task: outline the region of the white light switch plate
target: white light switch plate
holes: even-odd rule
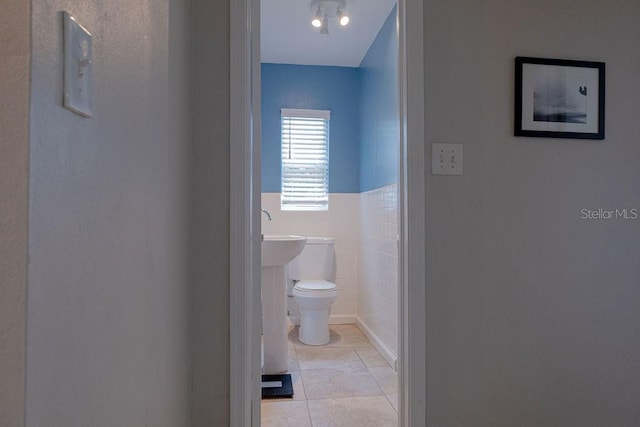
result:
[[[432,143],[432,174],[437,175],[463,175],[463,144]]]
[[[92,77],[92,38],[90,33],[84,28],[70,15],[66,12],[63,12],[64,30],[64,107],[84,117],[92,117],[91,95]]]

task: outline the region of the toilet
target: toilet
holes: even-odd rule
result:
[[[290,280],[294,283],[292,294],[300,311],[300,319],[299,340],[303,343],[309,345],[324,345],[330,341],[328,324],[331,307],[338,294],[336,285],[332,282],[334,275],[334,239],[323,237],[307,237],[306,244],[301,253],[289,263],[288,267]]]

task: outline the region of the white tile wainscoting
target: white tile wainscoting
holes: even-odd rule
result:
[[[360,194],[359,215],[360,245],[358,301],[357,308],[357,323],[391,366],[395,366],[398,350],[398,186],[394,184]]]
[[[335,239],[336,269],[336,285],[338,289],[338,298],[332,305],[330,323],[354,323],[357,307],[359,231],[358,226],[359,204],[359,193],[332,193],[329,197],[329,211],[283,211],[280,207],[280,193],[262,193],[262,208],[268,210],[273,218],[269,222],[264,214],[262,220],[262,230],[264,234],[292,234],[306,236],[330,237]],[[299,312],[293,298],[288,298],[288,308],[293,318],[299,317]]]
[[[357,323],[372,343],[392,367],[396,364],[398,343],[398,247],[397,243],[398,229],[398,205],[397,184],[362,193],[330,193],[328,211],[282,211],[280,207],[280,193],[262,193],[262,207],[271,213],[273,221],[268,221],[264,215],[262,221],[263,234],[292,234],[311,236],[331,237],[335,239],[336,264],[336,283],[339,295],[331,310],[330,324]],[[293,299],[289,298],[288,308],[294,321],[300,315]]]

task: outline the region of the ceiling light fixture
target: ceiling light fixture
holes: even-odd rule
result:
[[[328,19],[331,18],[336,17],[340,25],[344,27],[349,23],[350,19],[347,13],[345,13],[346,5],[346,0],[312,0],[310,4],[310,9],[316,11],[311,22],[313,27],[320,28],[320,34],[329,35],[328,24]]]

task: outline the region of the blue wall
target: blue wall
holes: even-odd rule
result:
[[[359,117],[359,90],[358,69],[347,67],[288,65],[279,64],[262,64],[262,192],[281,192],[280,108],[289,108],[331,110],[329,145],[329,193],[357,193],[359,189]]]
[[[398,182],[399,172],[399,143],[400,139],[397,73],[398,51],[396,16],[396,8],[394,7],[362,62],[359,69],[359,74],[361,87],[360,118],[360,191],[364,192]]]
[[[281,192],[280,108],[321,109],[331,111],[329,148],[330,152],[329,193],[355,193],[367,191],[398,182],[399,152],[399,114],[397,80],[397,62],[398,58],[396,16],[396,8],[394,7],[362,62],[359,68],[270,64],[262,64],[262,192]]]

